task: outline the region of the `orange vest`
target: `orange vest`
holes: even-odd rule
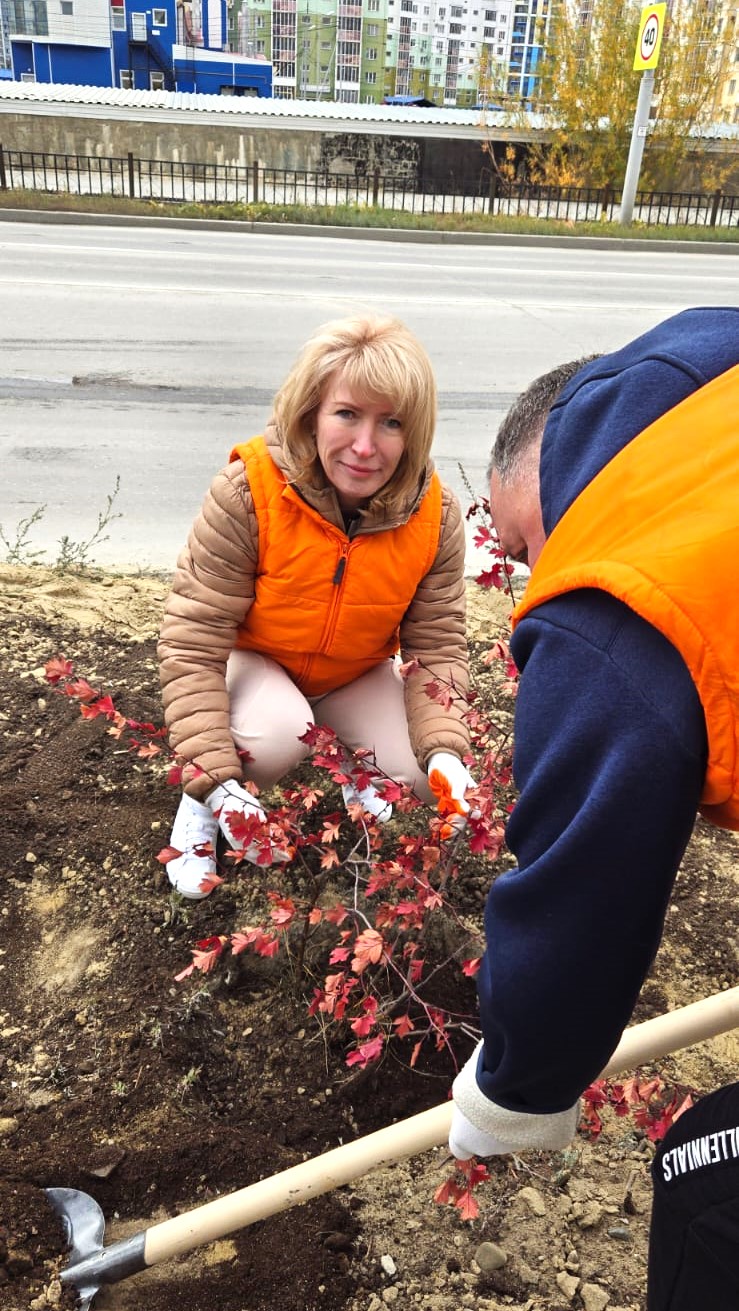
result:
[[[417,511],[402,525],[351,539],[303,500],[270,458],[263,436],[234,447],[230,458],[243,460],[259,525],[259,555],[255,583],[255,599],[238,633],[237,647],[258,651],[278,661],[307,696],[317,697],[347,684],[395,654],[399,648],[399,626],[419,584],[436,559],[441,529],[442,487],[435,473]]]
[[[739,830],[739,540],[739,364],[695,392],[639,434],[609,462],[573,502],[547,539],[513,619],[514,623],[554,595],[593,586],[614,594],[666,636],[682,655],[694,681],[705,715],[708,740],[708,763],[701,803],[703,817],[722,827]]]

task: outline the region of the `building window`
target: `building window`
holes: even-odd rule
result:
[[[374,23],[366,23],[366,33],[368,37],[373,37],[379,35],[379,26]]]
[[[74,7],[73,0],[60,0],[60,11],[62,16],[67,17],[73,17],[74,11]]]
[[[366,52],[366,57],[368,61],[373,61],[377,59],[377,53],[378,53],[376,48],[369,48]]]
[[[132,73],[130,69],[121,69],[119,75],[121,89],[131,89],[133,84],[132,79]]]
[[[365,83],[369,85],[375,85],[377,81],[377,73],[374,71],[369,71],[365,76]]]
[[[125,11],[121,8],[115,8],[111,10],[112,30],[116,30],[118,31],[126,29],[126,20]]]
[[[155,71],[151,70],[149,74],[149,85],[151,90],[164,90],[164,73],[160,71]]]
[[[462,32],[462,24],[458,23],[449,23],[449,30],[450,34],[456,35],[460,35]]]
[[[152,26],[159,28],[167,26],[167,13],[166,9],[160,8],[152,9]]]

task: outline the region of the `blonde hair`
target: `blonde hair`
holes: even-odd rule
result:
[[[315,416],[331,376],[340,373],[349,387],[365,399],[387,401],[404,428],[404,447],[400,462],[388,484],[372,500],[391,508],[402,503],[417,490],[429,456],[436,423],[436,385],[429,357],[417,338],[399,320],[378,316],[361,316],[332,321],[318,328],[304,347],[274,399],[274,413],[281,435],[291,480],[321,486],[326,482],[316,450]]]

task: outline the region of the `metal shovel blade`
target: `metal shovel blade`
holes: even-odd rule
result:
[[[54,1210],[62,1221],[65,1240],[71,1251],[70,1265],[61,1274],[62,1283],[73,1282],[81,1298],[81,1311],[89,1311],[94,1296],[99,1290],[99,1282],[79,1283],[69,1277],[71,1271],[88,1257],[102,1254],[105,1220],[102,1210],[92,1197],[82,1191],[70,1188],[59,1187],[44,1189]]]
[[[102,1284],[114,1283],[145,1268],[146,1263],[143,1257],[145,1234],[141,1233],[104,1249],[103,1244],[105,1221],[102,1210],[94,1199],[84,1191],[68,1188],[47,1188],[45,1192],[53,1208],[62,1221],[66,1240],[71,1249],[70,1265],[60,1273],[61,1283],[75,1287],[80,1299],[80,1311],[89,1311],[94,1297]]]

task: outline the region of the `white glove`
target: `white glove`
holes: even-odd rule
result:
[[[477,1083],[477,1072],[483,1048],[481,1041],[454,1081],[452,1090],[455,1105],[449,1139],[449,1150],[459,1159],[465,1159],[472,1155],[486,1156],[533,1149],[563,1150],[575,1135],[580,1113],[579,1100],[571,1107],[561,1112],[537,1114],[506,1109],[485,1096]]]
[[[476,786],[474,779],[458,757],[448,752],[440,751],[433,753],[428,762],[427,771],[431,790],[437,798],[440,812],[454,828],[462,829],[466,823],[465,817],[471,808],[465,798],[465,791]]]
[[[449,1137],[449,1150],[458,1160],[466,1160],[473,1156],[481,1158],[507,1153],[511,1150],[493,1135],[476,1128],[459,1109],[455,1103]]]
[[[237,816],[246,820],[254,817],[261,825],[266,825],[266,815],[256,798],[233,779],[213,789],[205,798],[205,802],[217,819],[221,831],[231,847],[238,847],[244,844],[234,835],[230,825],[231,818]],[[272,845],[270,861],[265,862],[263,852],[265,843],[254,840],[244,850],[245,859],[258,864],[288,862],[291,858],[289,851]]]

